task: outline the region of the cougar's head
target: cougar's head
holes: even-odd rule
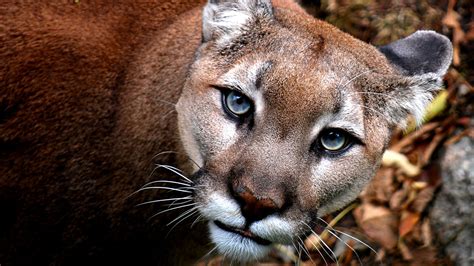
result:
[[[201,167],[195,169],[194,180],[196,187],[194,198],[202,215],[209,221],[210,237],[221,253],[238,260],[258,259],[267,253],[271,243],[290,244],[301,235],[307,233],[319,217],[342,207],[355,198],[377,169],[392,128],[403,123],[409,113],[420,119],[424,108],[440,85],[441,79],[451,62],[452,50],[449,39],[430,31],[422,31],[379,49],[355,39],[331,26],[301,13],[272,6],[269,0],[241,0],[237,1],[210,1],[203,10],[202,41],[177,106],[181,138],[188,155]]]

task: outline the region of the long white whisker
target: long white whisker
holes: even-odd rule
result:
[[[297,236],[297,237],[299,240],[300,243],[301,241],[301,246],[303,250],[303,251],[313,263],[314,263],[314,262],[305,245],[303,239],[302,241],[301,237]]]
[[[323,250],[326,254],[334,259],[334,262],[336,262],[336,265],[339,265],[338,260],[331,248],[329,247],[319,235],[315,234],[315,235],[323,245],[326,248],[323,248]],[[327,253],[326,249],[331,253],[332,254]]]
[[[181,218],[185,217],[184,218],[183,220],[186,219],[188,214],[191,213],[196,213],[198,208],[197,206],[194,207],[184,212],[170,222],[165,225],[168,226],[172,224],[177,221],[179,221],[178,223],[182,221]]]
[[[153,200],[141,203],[136,205],[137,207],[140,206],[155,203],[170,201],[175,201],[188,200],[192,200],[192,197],[190,196],[186,196],[188,197],[176,198],[169,198],[165,199]]]
[[[198,212],[197,207],[195,207],[185,212],[186,215],[185,216],[181,216],[181,219],[178,221],[171,227],[166,236],[168,236],[175,227],[188,218],[193,216],[194,215]],[[168,226],[170,223],[166,225]]]
[[[192,194],[192,192],[188,190],[183,190],[186,188],[175,188],[159,186],[151,186],[147,187],[144,187],[138,190],[132,194],[132,195],[139,192],[146,190],[157,189],[161,189],[173,191],[187,193]]]
[[[342,231],[336,229],[331,226],[325,221],[319,217],[317,218],[324,223],[329,230],[333,230],[335,232],[339,233],[352,239],[360,243],[368,248],[372,251],[377,255],[378,253],[372,247],[361,240],[349,234]]]
[[[171,208],[161,211],[155,214],[148,219],[149,220],[157,216],[158,215],[174,210],[178,209],[192,206],[196,205],[196,203],[192,203],[190,204],[184,205]]]
[[[323,260],[324,261],[326,266],[328,265],[328,264],[325,258],[324,257],[324,256],[314,242],[310,239],[309,240],[314,247],[317,252],[318,252],[320,256]],[[316,233],[311,229],[311,230],[313,233],[314,234]]]
[[[175,201],[167,205],[168,208],[166,209],[168,209],[174,206],[181,206],[186,204],[190,202],[192,202],[191,198],[190,200],[187,200],[182,202],[176,203],[178,201]]]
[[[323,219],[319,217],[317,218],[324,223],[328,229],[328,232],[342,242],[350,249],[354,252],[357,257],[358,260],[360,265],[362,265],[361,259],[360,258],[358,254],[355,249],[354,249],[348,244],[339,237],[338,238],[337,234],[333,233],[333,230],[335,230],[332,226]]]
[[[294,242],[292,242],[293,247],[294,247],[296,253],[297,251],[298,255],[299,253],[300,255],[299,250],[296,246]],[[297,261],[295,263],[297,266],[300,265],[300,257],[298,257]]]
[[[319,235],[314,232],[314,231],[307,223],[303,222],[302,223],[308,227],[311,231],[318,239],[320,243],[322,243],[323,247],[322,245],[323,252],[327,254],[329,256],[333,258],[337,265],[339,265],[337,258],[332,250],[324,241]],[[330,254],[325,250],[327,249],[331,254]]]
[[[194,225],[200,221],[200,220],[203,216],[202,215],[198,215],[197,217],[193,222],[190,227],[191,228],[193,228]]]
[[[193,181],[192,181],[187,177],[175,170],[169,166],[167,165],[163,165],[159,164],[156,166],[164,168],[170,171],[171,171],[184,179],[190,183],[193,183]]]
[[[152,159],[154,159],[159,156],[166,154],[178,154],[186,156],[191,162],[197,166],[197,168],[201,169],[202,167],[198,164],[188,155],[187,154],[174,151],[168,150],[170,151],[164,151],[157,154],[152,157]]]
[[[199,261],[203,260],[207,257],[211,255],[217,248],[217,246],[216,246],[213,248],[207,253],[202,257],[201,258]],[[208,265],[207,263],[206,265]]]
[[[358,254],[354,248],[353,248],[347,243],[339,237],[333,232],[331,231],[333,230],[329,230],[327,231],[337,239],[346,245],[356,256],[360,265],[362,266],[362,263],[360,258]]]
[[[297,240],[297,244],[299,248],[298,251],[298,260],[297,265],[301,265],[302,260],[301,259],[302,251],[304,248]]]
[[[157,181],[152,181],[142,186],[145,187],[146,187],[152,184],[161,183],[165,183],[181,185],[191,187],[189,186],[193,186],[192,185],[188,183],[184,183],[175,181],[165,180],[155,180]]]
[[[339,230],[332,228],[334,229],[330,229],[336,232],[346,236],[360,243],[368,248],[377,255],[378,255],[377,251],[374,251],[376,250],[372,248],[372,247],[361,240],[355,237],[351,236],[351,235]]]

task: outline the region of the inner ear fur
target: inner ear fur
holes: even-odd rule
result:
[[[387,45],[379,48],[399,74],[389,77],[383,77],[386,86],[384,103],[380,106],[381,113],[387,116],[389,121],[394,124],[404,126],[407,115],[412,114],[419,125],[422,121],[425,109],[432,99],[437,91],[441,89],[442,85],[442,79],[451,64],[453,52],[452,45],[448,38],[442,35],[432,31],[418,31],[411,35]]]
[[[232,37],[240,34],[247,29],[254,22],[260,19],[268,19],[273,18],[273,9],[271,0],[209,0],[203,10],[202,27],[203,28],[202,35],[203,42],[214,40],[225,37]]]

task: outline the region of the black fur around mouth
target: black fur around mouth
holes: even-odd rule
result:
[[[258,244],[263,245],[270,245],[272,242],[269,241],[253,234],[250,230],[246,229],[242,229],[228,226],[219,221],[214,221],[215,225],[219,227],[220,229],[233,233],[238,234],[241,236],[252,240]]]

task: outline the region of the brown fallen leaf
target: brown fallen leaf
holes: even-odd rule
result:
[[[407,211],[403,211],[405,212],[402,212],[402,216],[399,227],[399,234],[402,238],[403,237],[413,230],[413,229],[420,219],[420,213],[416,213]]]
[[[357,223],[370,238],[374,240],[380,244],[385,248],[389,250],[393,250],[397,246],[398,238],[397,232],[398,224],[398,220],[397,216],[388,209],[384,207],[377,206],[370,204],[364,204],[359,207],[353,212]]]
[[[391,146],[390,149],[391,150],[398,152],[402,151],[402,149],[408,146],[413,144],[418,139],[424,135],[425,134],[435,129],[440,126],[440,122],[432,122],[425,124],[420,128],[413,132],[407,135],[399,141]]]
[[[412,202],[410,208],[413,211],[418,213],[422,213],[433,198],[434,194],[436,188],[434,187],[428,186],[418,192],[415,198]]]
[[[403,189],[396,191],[392,196],[389,202],[390,209],[395,210],[400,210],[402,205],[406,198],[408,194],[408,192],[406,189]]]
[[[387,203],[390,199],[395,190],[393,183],[394,169],[392,168],[381,168],[376,175],[369,184],[360,195],[363,202],[370,202]]]

